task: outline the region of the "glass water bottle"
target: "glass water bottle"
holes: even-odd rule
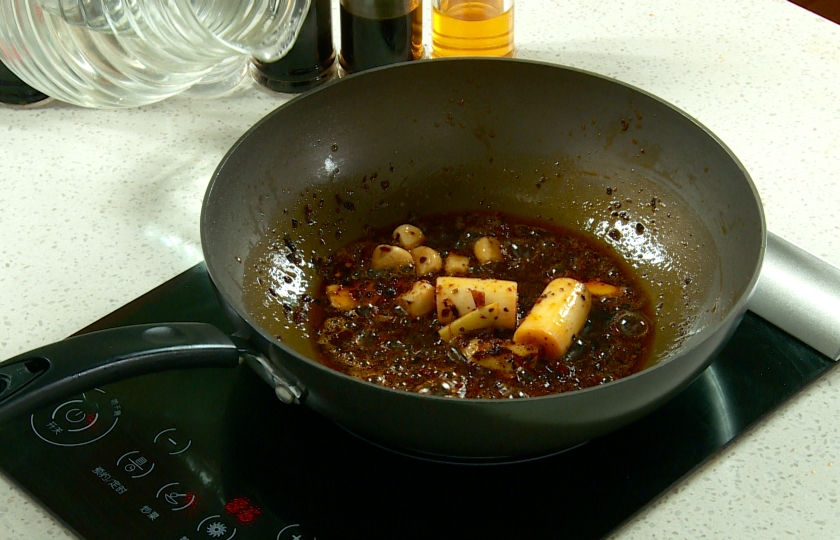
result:
[[[138,106],[158,101],[188,89],[220,65],[237,63],[238,58],[256,57],[266,61],[278,60],[291,48],[309,7],[308,0],[95,0],[0,0],[0,60],[28,85],[54,98],[80,106],[106,108]]]

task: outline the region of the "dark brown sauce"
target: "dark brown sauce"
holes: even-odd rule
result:
[[[388,2],[378,2],[373,4],[374,8],[384,4],[381,11],[390,15],[381,16],[365,15],[352,12],[342,1],[339,10],[341,30],[341,63],[346,72],[354,72],[395,63],[420,59],[422,52],[422,3],[408,2],[405,13],[395,16],[389,13],[396,9]]]
[[[294,45],[282,59],[268,64],[257,59],[251,59],[257,74],[258,82],[271,89],[282,92],[303,92],[326,80],[328,71],[333,66],[336,56],[333,42],[331,0],[312,0],[311,4]]]
[[[437,250],[443,258],[451,252],[471,256],[473,243],[482,236],[493,236],[501,242],[505,260],[479,265],[473,256],[468,277],[504,279],[518,282],[518,321],[525,317],[548,283],[557,278],[570,277],[582,282],[599,281],[618,286],[623,292],[615,298],[594,297],[586,325],[562,359],[550,361],[543,357],[535,362],[518,365],[514,372],[487,369],[471,362],[458,352],[458,346],[444,343],[437,334],[440,326],[435,312],[414,319],[397,307],[394,299],[409,289],[417,279],[413,268],[394,271],[372,271],[370,264],[371,254],[378,244],[393,244],[393,227],[372,231],[367,238],[348,244],[320,262],[317,269],[323,278],[320,295],[310,305],[307,324],[320,353],[319,361],[343,373],[388,387],[438,395],[475,398],[508,398],[546,395],[600,385],[640,371],[649,357],[654,331],[651,302],[629,267],[608,249],[571,230],[542,221],[488,213],[455,213],[426,216],[410,221],[425,233],[426,245]],[[348,312],[337,309],[329,303],[325,290],[331,283],[365,291],[358,307]],[[513,330],[486,329],[470,335],[491,342],[511,339]],[[444,270],[423,278],[434,284],[435,278],[444,275]]]
[[[0,103],[21,106],[30,105],[48,99],[48,96],[30,87],[16,76],[10,69],[0,62]]]

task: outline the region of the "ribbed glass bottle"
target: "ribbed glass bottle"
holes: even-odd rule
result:
[[[310,0],[0,0],[0,60],[27,84],[54,98],[80,106],[102,108],[132,107],[159,101],[188,89],[219,65],[239,56],[251,56],[267,61],[279,60],[292,46],[309,7]]]

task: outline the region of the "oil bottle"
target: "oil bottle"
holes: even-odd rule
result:
[[[510,57],[514,55],[514,0],[432,0],[432,57],[477,56]]]

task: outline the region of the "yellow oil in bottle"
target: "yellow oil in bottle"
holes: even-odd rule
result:
[[[432,18],[432,57],[475,56],[509,57],[514,55],[514,17],[513,2],[509,0],[437,0],[433,3]]]

